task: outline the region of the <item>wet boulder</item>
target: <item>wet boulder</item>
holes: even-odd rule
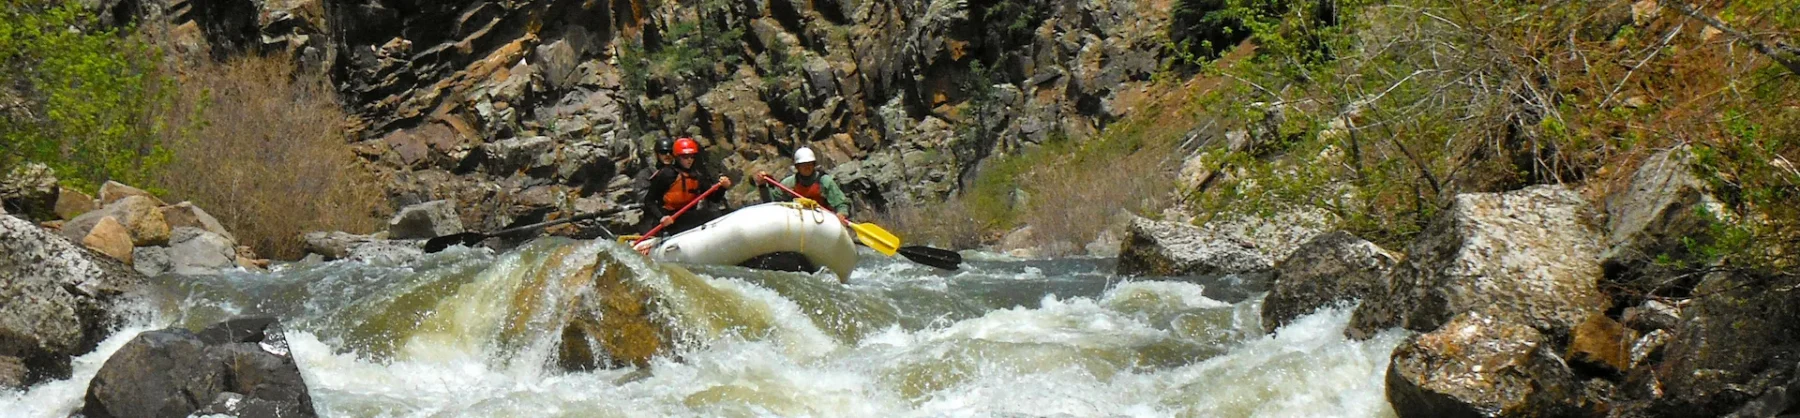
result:
[[[1118,260],[1118,273],[1122,275],[1145,275],[1168,276],[1240,273],[1269,270],[1273,264],[1269,257],[1246,243],[1219,237],[1195,227],[1181,223],[1157,221],[1139,217],[1131,220]]]
[[[40,228],[27,221],[9,216],[0,216],[0,296],[0,348],[0,364],[15,364],[23,367],[22,378],[17,367],[0,367],[1,380],[19,381],[26,385],[53,378],[67,378],[71,372],[71,357],[89,352],[131,313],[129,301],[143,288],[144,278],[121,262],[81,247],[65,238]]]
[[[327,260],[338,260],[342,259],[389,264],[403,263],[423,255],[420,241],[399,241],[383,239],[373,235],[363,235],[351,234],[339,231],[311,232],[303,236],[306,252],[319,255]]]
[[[65,223],[60,232],[69,239],[78,241],[86,237],[91,230],[102,218],[112,217],[129,230],[134,246],[165,245],[170,238],[171,229],[159,209],[161,205],[154,198],[134,195],[120,199],[99,210],[91,211]]]
[[[388,223],[390,239],[425,239],[464,232],[463,226],[457,213],[455,201],[447,200],[439,200],[404,207],[393,216]]]
[[[1433,332],[1457,313],[1480,312],[1492,317],[1503,317],[1553,335],[1565,335],[1592,314],[1606,309],[1608,300],[1597,287],[1602,274],[1598,259],[1600,237],[1589,206],[1580,194],[1561,186],[1537,186],[1512,192],[1457,195],[1452,204],[1418,236],[1404,259],[1376,293],[1359,305],[1345,334],[1363,339],[1385,328],[1398,327],[1421,332]]]
[[[564,327],[558,350],[558,366],[566,370],[589,370],[602,367],[647,366],[652,357],[667,353],[674,334],[657,313],[658,306],[653,300],[651,291],[630,278],[634,275],[625,264],[602,252],[595,258],[595,263],[583,269],[574,277],[592,277],[592,292],[583,292],[568,302],[575,313]]]
[[[180,327],[141,333],[108,359],[90,383],[81,414],[91,418],[185,416],[202,411],[247,416],[282,417],[317,417],[306,384],[290,352],[279,321],[270,317],[247,317],[228,320],[212,326],[197,334]]]
[[[1683,296],[1698,283],[1697,277],[1669,268],[1672,264],[1658,260],[1690,261],[1698,258],[1688,249],[1693,245],[1710,245],[1710,225],[1716,220],[1729,216],[1720,202],[1709,193],[1708,187],[1690,168],[1691,153],[1687,147],[1678,147],[1647,158],[1633,174],[1625,188],[1613,192],[1605,198],[1607,247],[1600,257],[1611,287],[1629,291],[1616,293],[1614,300],[1624,304],[1636,304],[1645,292],[1661,289],[1664,295]]]
[[[1277,264],[1272,277],[1273,287],[1263,303],[1262,320],[1265,330],[1272,331],[1303,315],[1335,303],[1365,298],[1382,283],[1383,276],[1393,269],[1398,257],[1374,244],[1346,232],[1338,231],[1318,236],[1299,246],[1293,255]]]
[[[1412,336],[1395,349],[1386,377],[1386,396],[1399,417],[1577,416],[1590,407],[1584,404],[1583,387],[1549,347],[1550,341],[1533,327],[1470,311],[1457,316],[1436,331]]]

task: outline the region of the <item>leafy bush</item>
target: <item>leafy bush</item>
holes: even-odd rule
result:
[[[104,28],[80,3],[45,0],[5,0],[0,6],[0,69],[0,140],[0,173],[25,160],[48,163],[67,184],[90,192],[108,179],[157,189],[148,181],[151,174],[168,161],[169,153],[159,145],[159,136],[174,129],[156,116],[170,100],[168,83],[156,69],[158,51],[126,30]]]
[[[179,103],[203,115],[202,124],[192,134],[167,138],[174,157],[157,178],[175,199],[189,200],[212,213],[245,244],[267,257],[293,259],[302,255],[301,233],[317,230],[339,230],[364,234],[378,228],[385,205],[382,199],[384,187],[361,166],[361,160],[352,153],[345,136],[347,118],[324,74],[294,72],[293,66],[277,58],[250,57],[223,63],[205,63],[181,70]]]

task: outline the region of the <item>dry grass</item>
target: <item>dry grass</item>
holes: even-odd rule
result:
[[[871,221],[899,235],[903,241],[903,245],[927,245],[945,248],[964,249],[976,248],[993,236],[993,228],[978,219],[959,198],[923,206],[896,206],[885,212],[876,214]]]
[[[215,216],[244,243],[263,256],[290,260],[303,254],[299,235],[312,230],[338,230],[361,233],[375,230],[385,209],[379,187],[347,145],[345,115],[324,74],[295,73],[291,65],[277,59],[252,57],[224,63],[204,63],[177,70],[180,87],[178,105],[197,107],[202,121],[166,140],[175,157],[158,179],[173,200],[190,200]]]

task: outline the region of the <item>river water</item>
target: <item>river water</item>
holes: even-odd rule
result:
[[[570,416],[574,417],[753,416],[873,417],[1385,417],[1393,414],[1381,391],[1389,354],[1403,337],[1397,330],[1360,343],[1341,337],[1350,310],[1325,308],[1273,333],[1261,332],[1258,312],[1267,277],[1124,278],[1113,274],[1112,259],[1023,260],[972,252],[963,271],[946,272],[867,252],[846,286],[830,275],[763,272],[736,268],[657,264],[613,243],[544,238],[507,252],[459,248],[405,262],[336,262],[281,266],[271,273],[236,272],[214,277],[164,277],[152,279],[162,291],[154,317],[140,319],[77,360],[73,379],[41,384],[24,392],[0,392],[0,415],[62,417],[79,408],[87,382],[110,354],[139,332],[171,325],[196,328],[239,314],[277,314],[322,417]],[[556,362],[565,324],[585,310],[567,308],[573,297],[592,290],[580,271],[599,259],[654,298],[659,320],[675,332],[673,353],[656,357],[646,366],[567,372]]]

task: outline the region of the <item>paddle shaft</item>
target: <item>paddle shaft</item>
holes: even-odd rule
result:
[[[671,223],[667,224],[660,224],[636,240],[631,243],[634,246],[654,236],[671,224],[674,219],[679,217],[694,207],[700,202],[704,200],[719,189],[722,183],[715,183],[713,186],[691,201],[675,213],[670,215]]]

